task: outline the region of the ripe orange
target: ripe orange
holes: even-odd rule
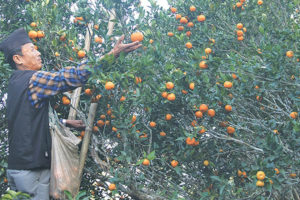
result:
[[[167,92],[162,92],[162,94],[161,94],[163,98],[167,98],[168,94]]]
[[[69,105],[70,103],[70,99],[68,97],[64,96],[62,98],[62,103],[65,105]]]
[[[215,44],[215,39],[209,39],[210,42],[214,44]]]
[[[237,38],[238,41],[243,41],[244,39],[244,37],[242,36],[240,36],[238,37]]]
[[[91,96],[93,92],[92,91],[90,88],[86,88],[88,89],[85,89],[85,94],[89,96]]]
[[[202,118],[203,117],[203,113],[201,111],[197,111],[196,110],[195,115],[197,118]]]
[[[94,29],[98,30],[99,29],[99,25],[94,25]]]
[[[134,123],[135,122],[137,117],[134,115],[133,114],[131,123]]]
[[[233,134],[235,132],[235,128],[230,126],[228,126],[227,129],[227,133],[229,134]]]
[[[211,53],[213,51],[209,48],[206,48],[205,50],[205,54],[207,54],[207,55]]]
[[[196,11],[196,7],[192,5],[191,7],[190,5],[190,10],[191,12],[195,12]]]
[[[187,94],[189,92],[187,91],[182,89],[181,91],[183,94]]]
[[[165,119],[168,121],[172,119],[172,115],[170,114],[166,114]]]
[[[29,25],[32,27],[37,27],[37,26],[36,22],[33,22]]]
[[[295,178],[297,176],[296,173],[290,173],[290,175],[288,175],[292,178]]]
[[[84,20],[83,17],[75,17],[75,19],[83,21]]]
[[[170,90],[174,88],[174,84],[171,82],[167,82],[166,84],[166,88]]]
[[[103,113],[101,116],[100,114],[100,119],[105,119],[106,117]]]
[[[178,164],[178,161],[174,160],[171,161],[171,166],[175,168]]]
[[[193,145],[195,142],[195,138],[193,137],[194,138],[187,137],[186,142],[187,145]]]
[[[57,52],[55,52],[55,56],[58,57],[61,55]]]
[[[174,13],[178,10],[176,8],[172,7],[170,9],[172,13]]]
[[[149,166],[150,165],[150,161],[149,160],[145,158],[142,163],[144,166]]]
[[[171,37],[174,36],[174,33],[170,32],[168,32],[167,35]]]
[[[186,25],[189,27],[194,27],[194,23],[192,22],[190,22]]]
[[[165,135],[166,137],[166,134],[163,130],[161,133],[160,131],[160,136],[164,137]]]
[[[230,105],[226,105],[225,108],[225,110],[229,112],[232,111],[232,106]]]
[[[37,31],[37,36],[38,38],[42,38],[46,36],[45,35],[43,31]]]
[[[135,83],[138,84],[142,82],[142,81],[141,77],[135,77]]]
[[[186,34],[187,37],[190,37],[191,35],[191,31],[187,31]]]
[[[149,41],[150,45],[151,44],[155,41],[151,39]]]
[[[233,73],[232,72],[232,77],[233,79],[237,79],[237,75]]]
[[[242,3],[241,2],[237,2],[236,5],[236,7],[239,7],[237,8],[242,7]]]
[[[191,126],[195,127],[197,123],[196,119],[195,121],[194,119],[191,123]]]
[[[202,69],[206,69],[208,67],[206,63],[206,61],[202,61],[199,63],[199,67]]]
[[[121,96],[120,101],[122,102],[126,100],[126,97],[125,96]]]
[[[84,50],[79,50],[77,54],[78,54],[78,58],[84,58],[86,54]]]
[[[263,3],[263,1],[262,0],[258,0],[257,4],[260,5],[264,4]]]
[[[116,190],[116,185],[112,183],[112,184],[109,185],[109,190],[111,191]]]
[[[241,23],[239,23],[236,25],[237,29],[242,29],[243,28],[243,24]]]
[[[184,17],[183,16],[180,20],[181,25],[182,24],[184,24],[188,23],[188,20]]]
[[[182,16],[180,14],[176,14],[175,18],[176,16],[176,19],[181,19]]]
[[[177,30],[179,31],[183,31],[184,30],[184,26],[178,26]]]
[[[85,133],[85,131],[81,131],[80,134],[81,137],[84,137]]]
[[[287,57],[292,58],[294,55],[293,51],[287,51],[286,54]]]
[[[206,130],[204,126],[200,126],[200,131],[199,129],[198,133],[201,134],[205,133]]]
[[[168,94],[167,98],[169,101],[173,101],[177,98],[176,97],[174,93],[169,93],[171,94]]]
[[[152,121],[149,123],[150,127],[154,128],[155,126],[156,128],[156,122]]]
[[[243,34],[244,34],[242,30],[237,30],[236,33],[238,37],[243,36]]]
[[[240,178],[242,175],[242,174],[241,170],[238,170],[237,174]]]
[[[93,127],[93,132],[98,132],[99,130],[100,129],[96,126]]]
[[[208,160],[204,160],[203,164],[205,165],[203,166],[208,166],[209,165],[209,161]]]
[[[259,180],[256,182],[256,186],[259,187],[263,187],[264,186],[264,182]]]
[[[265,176],[265,173],[262,171],[258,171],[256,175],[257,179],[260,180],[264,180]]]
[[[274,169],[276,174],[279,174],[280,172],[278,168],[276,168]]]
[[[133,42],[137,41],[141,42],[142,41],[144,37],[142,33],[140,32],[134,32],[136,33],[132,33],[131,36],[131,41]]]
[[[109,81],[107,83],[106,81],[105,88],[106,90],[110,90],[114,89],[115,86],[114,83],[113,83]]]
[[[298,113],[296,112],[291,112],[290,115],[291,118],[296,119],[298,115]]]
[[[194,90],[195,84],[194,82],[193,82],[189,84],[189,88],[192,90]]]
[[[112,131],[117,132],[117,128],[113,127],[112,126]]]
[[[28,34],[29,38],[34,39],[38,37],[36,36],[38,36],[36,31],[31,30],[31,32],[30,30]]]
[[[231,88],[233,86],[232,82],[228,81],[225,81],[224,83],[224,87],[227,88]]]
[[[205,104],[201,104],[199,108],[202,113],[207,111],[208,110],[208,106]]]
[[[95,42],[101,44],[103,41],[101,37],[96,36],[94,40]]]
[[[215,110],[214,109],[210,109],[207,111],[209,116],[212,117],[216,116],[215,115]]]
[[[197,15],[197,20],[200,22],[202,22],[206,20],[206,17],[203,15],[199,15],[198,17]]]

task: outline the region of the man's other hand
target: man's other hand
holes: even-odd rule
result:
[[[142,46],[142,44],[138,44],[140,43],[138,41],[126,44],[124,44],[122,43],[125,37],[123,34],[120,39],[119,39],[114,47],[109,53],[109,54],[113,54],[116,57],[118,57],[121,52],[123,52],[127,53],[133,51]]]
[[[72,127],[78,129],[84,129],[85,127],[85,125],[82,120],[66,120],[66,124],[67,126]]]

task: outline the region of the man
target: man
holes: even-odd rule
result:
[[[69,90],[74,89],[85,84],[91,72],[81,66],[76,68],[74,67],[66,67],[57,72],[53,72],[39,71],[42,67],[42,61],[40,52],[35,49],[25,30],[21,28],[12,33],[0,43],[0,50],[3,51],[6,59],[12,68],[16,69],[11,76],[8,87],[7,110],[9,136],[9,150],[7,176],[11,189],[27,193],[31,195],[33,200],[45,200],[49,199],[49,188],[51,156],[51,139],[49,129],[49,125],[48,106],[50,97]],[[116,57],[122,52],[128,52],[133,51],[141,46],[138,42],[123,44],[124,36],[122,36],[113,49],[107,54],[112,54]],[[81,122],[77,120],[67,120],[67,124],[71,126],[78,127],[82,126]]]

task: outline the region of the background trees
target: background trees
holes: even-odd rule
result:
[[[92,66],[100,63],[97,59],[111,49],[116,37],[126,34],[126,42],[130,42],[130,36],[134,31],[143,33],[143,47],[133,53],[114,59],[108,57],[103,60],[101,70],[95,70],[80,96],[79,110],[87,117],[91,101],[98,102],[94,123],[95,127],[91,138],[90,151],[85,170],[90,177],[83,179],[82,189],[96,191],[95,196],[100,195],[100,187],[108,187],[108,183],[114,183],[117,187],[113,194],[123,191],[136,199],[197,199],[216,198],[225,199],[254,198],[295,199],[299,198],[299,137],[300,132],[299,117],[290,113],[299,111],[299,39],[300,35],[299,20],[299,1],[212,1],[169,1],[170,6],[174,9],[163,10],[151,1],[151,11],[145,11],[138,1],[96,1],[92,3],[85,1],[45,1],[19,2],[16,7],[20,12],[13,11],[7,2],[1,4],[1,38],[7,33],[20,26],[26,26],[27,30],[44,31],[45,37],[33,40],[42,53],[45,69],[56,70],[69,65],[75,65],[81,61],[77,51],[83,50],[88,23],[92,28],[90,50],[85,54]],[[69,106],[62,104],[61,96],[52,99],[53,105],[62,117],[68,118]],[[115,10],[114,30],[111,36],[106,35],[111,10]],[[263,186],[258,182],[257,171],[264,171]],[[105,83],[109,81],[113,82],[115,87],[111,90],[105,90]],[[4,76],[1,91],[4,96],[8,76]],[[7,67],[1,59],[1,70],[7,74]],[[88,181],[99,179],[97,187]],[[174,159],[178,162],[177,166],[170,164]],[[94,41],[95,36],[102,38],[98,42]],[[30,27],[31,22],[35,22],[38,26]],[[0,131],[5,132],[4,124]],[[231,83],[223,85],[227,80]]]

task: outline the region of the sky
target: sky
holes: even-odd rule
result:
[[[168,9],[169,7],[168,2],[167,4],[167,0],[156,0],[157,4],[164,8],[164,9]],[[145,7],[146,10],[146,7],[150,6],[150,4],[148,0],[141,0],[141,5]]]

